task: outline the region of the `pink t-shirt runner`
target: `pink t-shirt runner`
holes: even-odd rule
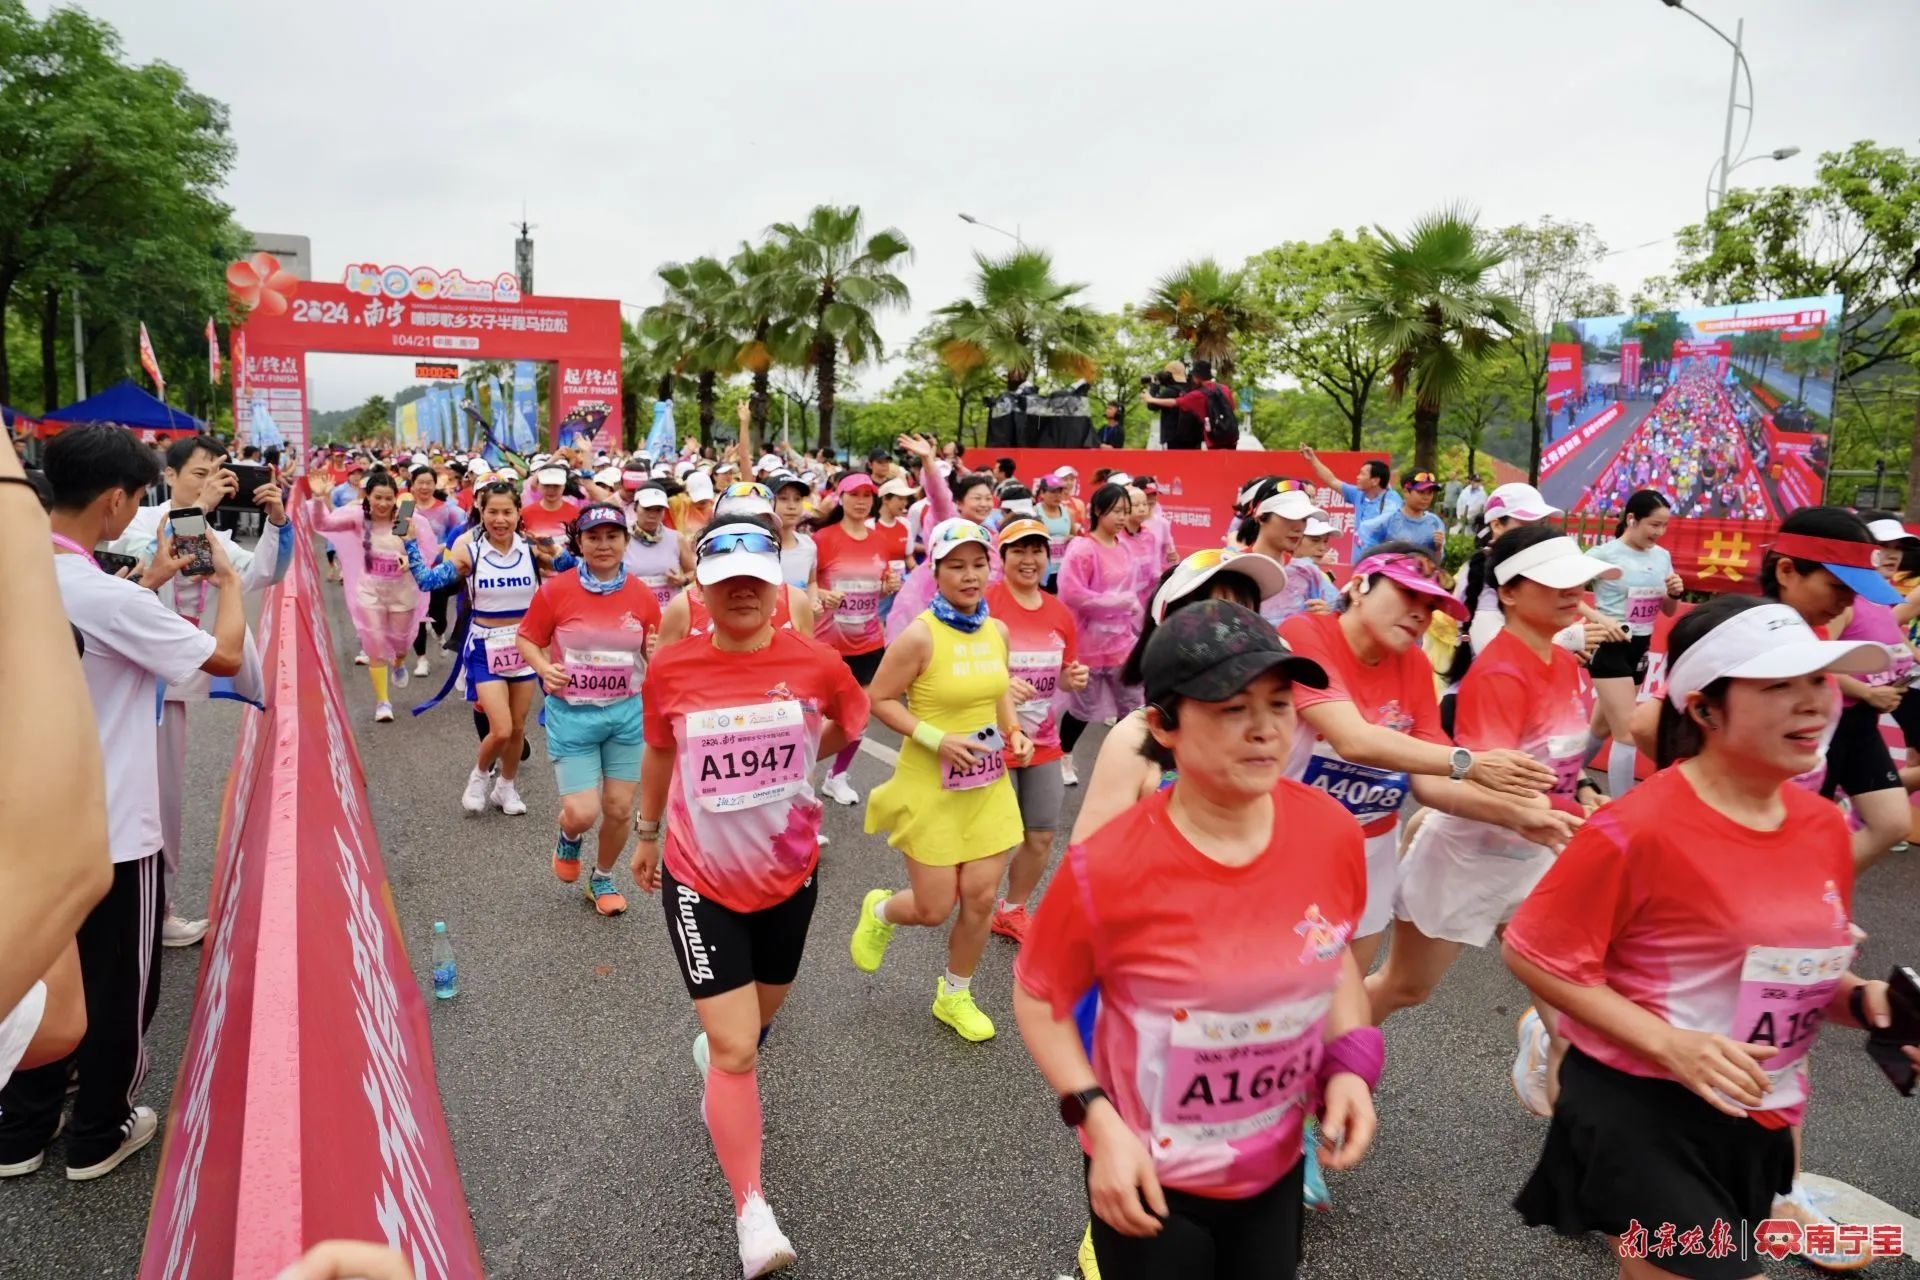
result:
[[[566,668],[569,683],[559,697],[573,705],[605,705],[639,694],[647,667],[646,642],[659,631],[662,614],[652,591],[630,574],[619,591],[602,596],[585,590],[576,569],[544,580],[519,625],[519,635],[548,650],[550,659]]]
[[[1015,708],[1022,725],[1035,746],[1031,763],[1037,765],[1062,757],[1056,706],[1059,679],[1065,667],[1077,661],[1077,638],[1071,613],[1053,596],[1042,591],[1037,609],[1022,608],[1004,581],[990,588],[986,598],[992,617],[1006,626],[1009,636],[1008,675],[1031,682],[1042,696]]]
[[[1091,1065],[1118,1112],[1152,1155],[1160,1182],[1185,1192],[1222,1199],[1243,1199],[1273,1186],[1301,1157],[1302,1118],[1318,1105],[1317,1076],[1328,1014],[1350,937],[1366,903],[1365,871],[1360,831],[1337,802],[1293,781],[1277,785],[1272,843],[1245,867],[1223,867],[1190,844],[1167,815],[1171,791],[1158,792],[1068,851],[1030,928],[1016,963],[1016,981],[1063,1019],[1095,982],[1102,991]]]

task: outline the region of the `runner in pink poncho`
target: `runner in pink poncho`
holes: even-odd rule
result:
[[[961,516],[985,527],[993,512],[992,477],[983,474],[963,478],[958,485],[960,492],[938,473],[933,438],[913,435],[898,436],[896,446],[914,454],[922,460],[922,480],[927,498],[916,545],[925,547],[930,530],[945,519]],[[923,564],[910,571],[894,599],[886,629],[886,640],[890,646],[908,626],[931,605],[934,593],[932,564]],[[1002,580],[1002,572],[997,550],[989,546],[989,586]]]

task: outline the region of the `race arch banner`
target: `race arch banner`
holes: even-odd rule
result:
[[[270,693],[266,711],[248,713],[230,770],[212,893],[214,927],[205,944],[188,1041],[172,1100],[140,1271],[141,1280],[192,1280],[274,1276],[321,1239],[347,1238],[387,1243],[409,1258],[416,1280],[480,1277],[481,1261],[438,1092],[425,1002],[405,951],[368,805],[363,771],[346,714],[309,537],[299,536],[291,569],[262,610]]]
[[[243,325],[235,330],[235,422],[244,425],[249,416],[241,391],[260,392],[293,457],[303,455],[307,443],[306,358],[309,352],[403,355],[422,360],[522,360],[552,363],[549,444],[582,437],[600,449],[617,445],[621,437],[621,326],[618,300],[522,295],[512,274],[475,282],[456,270],[351,264],[339,282],[297,279],[269,254],[257,253],[227,267],[228,294],[235,304],[249,309]]]
[[[1083,502],[1093,493],[1093,470],[1107,468],[1135,476],[1153,476],[1158,486],[1160,511],[1169,519],[1178,551],[1184,555],[1203,548],[1224,546],[1232,530],[1232,508],[1238,492],[1252,478],[1268,474],[1313,482],[1314,471],[1297,451],[1017,449],[990,450],[991,459],[1010,458],[1023,485],[1066,464],[1074,467],[1081,481],[1079,497]],[[1330,541],[1341,563],[1352,563],[1353,509],[1339,489],[1316,488],[1316,500],[1339,530]],[[1318,451],[1318,457],[1338,476],[1355,476],[1364,461],[1391,461],[1383,452]],[[986,462],[988,450],[977,461]]]

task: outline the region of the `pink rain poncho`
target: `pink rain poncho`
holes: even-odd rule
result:
[[[894,598],[885,629],[886,644],[892,645],[907,626],[931,605],[935,593],[933,564],[930,560],[910,570]],[[942,521],[957,516],[957,510],[946,483],[938,482],[927,487],[927,502],[918,536],[918,545],[925,548],[931,531]],[[988,548],[989,570],[989,586],[1002,580],[1003,572],[996,548],[990,544]]]
[[[1089,681],[1083,690],[1065,694],[1056,705],[1087,724],[1125,716],[1140,704],[1139,689],[1122,684],[1122,668],[1142,628],[1145,612],[1136,583],[1137,557],[1124,541],[1109,547],[1091,535],[1073,538],[1061,563],[1057,583],[1059,597],[1073,616],[1079,640],[1079,660],[1090,668]]]
[[[430,603],[429,594],[420,590],[411,576],[403,540],[388,526],[366,531],[362,505],[356,504],[329,510],[322,499],[314,498],[308,505],[315,529],[327,539],[343,572],[345,602],[365,654],[373,662],[390,664],[408,653]],[[441,547],[430,524],[416,513],[412,518],[414,536],[425,564],[437,562]]]

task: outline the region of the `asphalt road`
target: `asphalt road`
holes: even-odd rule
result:
[[[1597,480],[1653,406],[1653,401],[1628,401],[1621,417],[1588,443],[1563,465],[1541,481],[1542,494],[1550,504],[1572,511],[1582,493]],[[1601,405],[1581,418],[1582,423],[1607,410],[1607,406]]]
[[[458,806],[474,735],[461,707],[375,726],[365,675],[347,665],[347,690],[393,889],[423,987],[430,921],[447,919],[459,952],[461,995],[432,1009],[437,1072],[488,1274],[495,1277],[737,1277],[728,1195],[698,1113],[700,1086],[687,1052],[697,1025],[672,964],[660,905],[635,891],[629,915],[605,921],[547,869],[556,796],[539,735],[521,781],[528,817],[468,816]],[[1013,1030],[1008,996],[1014,945],[993,939],[975,986],[982,1006],[1001,1023],[996,1041],[965,1045],[927,1011],[944,952],[935,932],[902,929],[880,974],[860,975],[847,959],[846,938],[866,889],[902,883],[898,854],[859,830],[861,809],[830,807],[821,892],[808,958],[762,1058],[766,1189],[800,1255],[795,1277],[1035,1278],[1068,1274],[1085,1218],[1078,1153]],[[1329,1279],[1613,1276],[1603,1247],[1524,1229],[1508,1205],[1538,1152],[1546,1125],[1519,1108],[1508,1080],[1514,1022],[1527,1000],[1491,953],[1469,953],[1428,1006],[1395,1017],[1379,1104],[1382,1132],[1364,1165],[1333,1181],[1334,1211],[1311,1218],[1304,1275]],[[0,1186],[0,1277],[121,1277],[135,1271],[159,1144],[105,1180],[71,1185],[50,1169]],[[1818,1084],[1807,1164],[1913,1212],[1920,1204],[1920,1101],[1894,1096],[1847,1033],[1830,1033],[1816,1049]],[[187,895],[204,895],[220,795],[241,710],[226,703],[193,710],[189,776],[206,803],[188,808]],[[1858,894],[1866,973],[1920,956],[1920,856],[1875,870]],[[167,953],[146,1100],[164,1111],[182,1049],[198,951]],[[335,589],[330,615],[344,663],[353,651]],[[862,794],[886,773],[864,754],[853,773]],[[1920,1264],[1877,1263],[1872,1277],[1920,1277]],[[396,692],[402,707],[424,699],[438,678]],[[1097,728],[1078,751],[1084,772],[1097,752]],[[1787,1264],[1769,1275],[1812,1274]]]
[[[1809,375],[1804,381],[1804,389],[1800,375],[1784,372],[1776,362],[1769,364],[1763,381],[1784,400],[1799,399],[1804,393],[1804,401],[1813,411],[1830,420],[1832,416],[1833,398],[1833,385],[1831,380]],[[1750,374],[1757,373],[1759,362],[1750,358],[1737,358],[1732,362]]]

